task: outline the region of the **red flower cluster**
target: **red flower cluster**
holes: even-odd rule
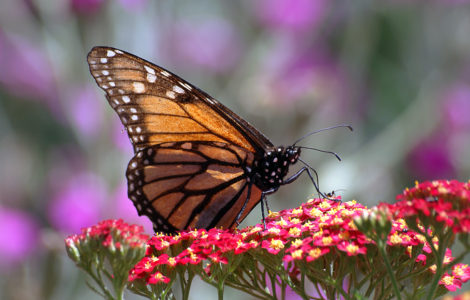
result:
[[[353,222],[353,218],[363,213],[366,208],[354,202],[341,203],[322,199],[313,199],[298,208],[270,214],[266,219],[266,231],[261,224],[236,231],[218,229],[183,231],[175,236],[159,234],[149,240],[146,256],[139,262],[131,272],[129,279],[131,281],[140,278],[150,283],[154,269],[160,270],[163,265],[170,268],[180,265],[197,264],[203,262],[227,264],[229,254],[239,255],[251,250],[255,251],[263,249],[271,254],[276,255],[282,251],[282,259],[287,262],[304,259],[309,262],[315,260],[335,248],[345,253],[349,256],[366,253],[366,244],[374,243],[363,236],[356,228]],[[178,248],[182,250],[171,257],[167,254]]]
[[[448,181],[446,180],[438,180],[430,182],[416,183],[415,187],[410,189],[406,189],[403,194],[397,196],[398,202],[389,206],[390,210],[394,213],[397,218],[402,218],[407,219],[411,218],[428,220],[432,222],[437,222],[451,228],[456,233],[470,233],[470,182],[463,183],[455,180]]]
[[[374,241],[368,238],[356,228],[353,219],[369,211],[365,207],[353,201],[344,203],[331,201],[323,199],[312,199],[298,208],[286,210],[276,213],[271,213],[266,219],[266,231],[261,224],[238,231],[233,231],[219,229],[184,231],[175,236],[159,234],[149,240],[146,256],[130,271],[129,280],[143,279],[148,283],[154,283],[156,275],[160,282],[166,282],[170,279],[158,273],[165,269],[170,275],[172,269],[180,265],[197,265],[207,261],[206,271],[210,269],[210,263],[227,264],[229,255],[239,255],[249,251],[259,251],[263,249],[273,255],[280,255],[285,262],[300,261],[311,262],[328,253],[333,252],[337,254],[344,253],[348,256],[366,254],[368,245],[373,245]],[[424,239],[412,231],[407,231],[402,221],[393,222],[392,232],[388,241],[388,245],[412,246],[426,243]]]
[[[385,204],[369,209],[353,201],[349,202],[332,201],[325,199],[312,199],[297,208],[268,214],[265,226],[261,224],[239,230],[205,229],[183,231],[175,235],[157,234],[148,240],[141,227],[127,224],[120,220],[108,220],[83,230],[81,234],[69,237],[66,241],[68,254],[77,264],[92,275],[97,261],[109,260],[109,264],[98,263],[98,267],[112,266],[111,272],[103,271],[114,279],[121,278],[118,287],[127,286],[143,295],[158,295],[164,299],[178,276],[184,293],[188,292],[191,279],[196,275],[212,284],[219,282],[236,287],[240,287],[259,297],[274,296],[266,288],[269,280],[274,285],[290,286],[298,295],[306,295],[301,281],[307,278],[324,291],[343,289],[341,293],[349,293],[353,289],[362,289],[363,281],[345,285],[352,278],[364,275],[373,278],[381,278],[377,284],[399,283],[405,288],[406,284],[393,276],[394,272],[416,274],[416,280],[427,281],[434,274],[433,287],[454,291],[470,278],[470,266],[460,263],[462,255],[454,259],[449,249],[458,234],[468,234],[470,211],[469,199],[470,184],[453,181],[435,181],[418,184],[397,197],[400,201],[395,204]],[[414,287],[416,293],[421,287]]]
[[[120,250],[124,243],[126,247],[135,248],[140,248],[145,246],[149,236],[143,233],[144,231],[143,226],[133,225],[129,225],[120,219],[118,220],[106,220],[102,221],[96,225],[87,228],[83,228],[81,234],[73,235],[66,238],[65,241],[67,248],[75,247],[82,243],[89,242],[92,240],[98,241],[106,248],[112,250],[116,249]]]

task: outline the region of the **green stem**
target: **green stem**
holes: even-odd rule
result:
[[[394,292],[398,300],[401,300],[400,290],[399,290],[397,281],[394,273],[393,272],[392,267],[385,250],[386,245],[384,241],[382,240],[378,240],[377,243],[378,248],[382,257],[383,257],[386,268],[388,273],[390,277]]]
[[[445,268],[443,264],[446,250],[452,236],[452,232],[448,232],[439,238],[440,243],[436,252],[436,250],[433,244],[430,244],[434,254],[436,255],[436,273],[434,274],[432,282],[429,290],[426,299],[434,299],[437,290],[439,285],[439,282],[443,275],[446,268]]]
[[[179,273],[180,278],[181,282],[182,295],[182,299],[186,300],[189,299],[189,295],[190,289],[191,284],[194,277],[194,275],[193,273],[188,271],[188,278],[189,279],[185,280],[184,271]]]
[[[219,282],[218,286],[217,290],[218,288],[218,299],[221,300],[223,299],[224,295],[224,284],[222,280],[221,282]]]
[[[104,294],[105,298],[110,300],[114,300],[114,298],[107,288],[106,289],[106,285],[104,284],[99,270],[95,271],[98,272],[95,274],[91,269],[87,271],[89,272],[88,273],[100,288]]]

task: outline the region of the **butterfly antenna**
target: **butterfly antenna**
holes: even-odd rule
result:
[[[294,142],[293,146],[294,146],[299,142],[308,137],[312,135],[320,132],[337,128],[341,128],[343,127],[347,128],[351,131],[353,131],[353,127],[347,124],[341,124],[339,125],[333,126],[325,128],[311,132],[305,135],[299,139],[295,142]]]
[[[299,148],[308,149],[317,151],[330,154],[334,155],[340,162],[341,160],[341,158],[337,153],[330,151],[320,149],[311,147],[299,146]]]

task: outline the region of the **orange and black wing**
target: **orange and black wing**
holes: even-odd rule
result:
[[[120,50],[108,47],[94,47],[88,55],[88,61],[91,73],[100,87],[106,92],[106,96],[110,104],[118,114],[127,131],[136,152],[149,146],[165,142],[192,141],[215,141],[239,146],[251,152],[262,152],[274,145],[261,133],[222,104],[194,86],[168,71],[133,55]]]
[[[242,207],[246,204],[244,212],[237,221],[241,221],[261,199],[261,190],[251,183],[247,174],[255,156],[263,155],[266,150],[273,147],[272,143],[260,132],[216,100],[179,77],[164,69],[133,55],[117,49],[106,47],[94,47],[87,56],[91,73],[99,86],[103,89],[110,104],[118,114],[127,131],[134,148],[135,156],[130,162],[127,171],[128,193],[139,213],[149,216],[153,222],[157,231],[172,232],[188,228],[234,227]]]
[[[231,228],[237,225],[236,221],[241,222],[246,216],[261,199],[261,190],[249,182],[244,166],[251,165],[253,161],[253,154],[240,147],[219,142],[202,142],[177,142],[158,144],[137,152],[133,159],[129,163],[127,173],[129,197],[134,203],[139,213],[147,215],[154,223],[155,231],[171,233],[180,230],[191,228],[209,228],[216,227]],[[246,206],[243,214],[237,218],[246,201]]]

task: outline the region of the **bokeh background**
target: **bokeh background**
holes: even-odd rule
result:
[[[0,299],[101,299],[86,288],[84,276],[65,255],[63,238],[105,218],[123,218],[129,222],[144,224],[151,231],[148,221],[138,217],[126,196],[125,169],[133,151],[119,121],[89,73],[85,56],[94,45],[113,46],[136,54],[170,70],[203,89],[249,121],[271,138],[274,144],[289,144],[308,132],[346,122],[354,127],[353,134],[343,128],[320,133],[305,139],[302,145],[338,152],[344,161],[339,162],[331,155],[305,150],[302,157],[319,172],[321,189],[372,206],[381,201],[393,201],[396,194],[416,181],[441,178],[469,180],[470,174],[470,0],[446,0],[333,1],[329,0],[161,1],[139,0],[2,0],[0,4]],[[276,210],[295,207],[316,193],[306,175],[269,198],[271,209]],[[217,293],[198,283],[193,292],[194,298],[215,299]],[[260,210],[256,208],[243,224],[254,224],[260,221]]]

